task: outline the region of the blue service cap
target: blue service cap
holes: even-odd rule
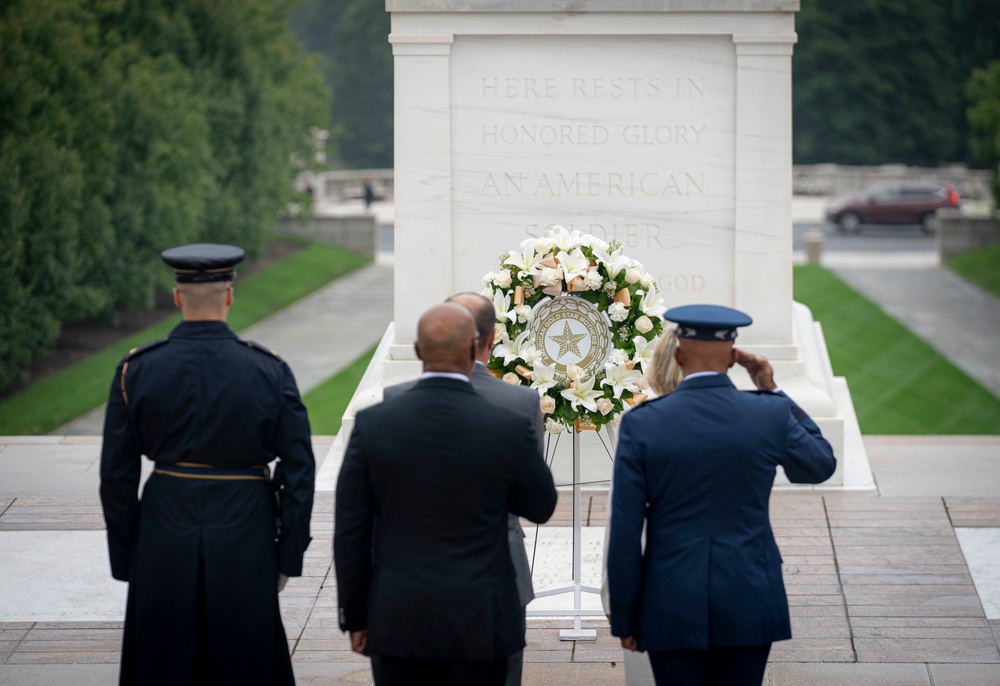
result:
[[[752,324],[752,318],[739,310],[723,306],[704,304],[694,304],[671,308],[663,314],[663,319],[677,323],[677,338],[689,338],[724,342],[736,340],[737,328]]]
[[[234,266],[244,259],[244,250],[235,246],[220,244],[202,243],[182,246],[169,249],[161,253],[162,258],[173,270],[177,283],[199,283],[225,281],[231,281],[235,275]]]

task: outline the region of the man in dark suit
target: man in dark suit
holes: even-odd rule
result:
[[[532,418],[482,399],[469,382],[478,343],[472,314],[452,302],[430,308],[419,320],[415,349],[425,372],[412,388],[358,414],[344,458],[336,490],[334,552],[342,630],[349,631],[353,650],[372,656],[373,673],[377,684],[504,684],[508,657],[524,646],[520,608],[507,537],[508,512],[542,523],[555,511],[556,493],[551,474],[544,463]]]
[[[243,249],[219,244],[197,244],[163,251],[162,258],[173,268],[177,284],[173,296],[184,318],[166,338],[132,350],[119,364],[110,387],[102,444],[100,494],[106,521],[112,576],[129,583],[120,677],[120,684],[294,684],[292,668],[278,604],[278,592],[289,576],[300,576],[309,537],[315,470],[308,418],[290,368],[270,350],[238,338],[225,323],[233,298],[234,267],[243,257]],[[267,464],[278,457],[284,486],[277,506]],[[140,465],[143,454],[156,464],[139,500]]]
[[[760,686],[772,641],[791,638],[787,600],[783,584],[780,555],[768,519],[768,502],[778,464],[793,483],[819,483],[832,476],[836,464],[832,449],[811,419],[774,385],[772,369],[766,359],[733,348],[737,327],[751,324],[749,316],[727,307],[692,305],[670,309],[663,317],[678,324],[679,347],[674,354],[686,377],[673,393],[635,408],[624,415],[616,454],[608,563],[612,631],[627,649],[648,651],[657,685]],[[745,367],[759,390],[752,393],[738,391],[725,373],[735,364]],[[641,550],[640,537],[644,520],[647,527],[645,550]]]
[[[516,410],[532,418],[539,445],[544,452],[544,424],[537,393],[526,387],[504,383],[490,374],[486,366],[494,346],[496,313],[493,303],[478,293],[464,292],[451,297],[448,301],[465,307],[474,317],[478,339],[475,362],[470,380],[475,391],[492,403]],[[522,613],[522,621],[526,620],[526,606],[534,597],[530,568],[524,543],[525,536],[518,517],[511,514],[508,518],[508,539]],[[506,686],[518,686],[521,682],[523,667],[523,650],[517,650],[508,660]],[[411,388],[417,382],[413,381],[384,388],[384,399],[390,399]]]

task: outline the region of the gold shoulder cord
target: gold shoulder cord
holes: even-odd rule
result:
[[[126,408],[129,404],[128,396],[127,394],[125,380],[126,375],[129,364],[129,360],[125,360],[120,377],[120,389]],[[138,348],[134,348],[129,351],[129,355],[134,354]]]
[[[125,405],[128,406],[129,402],[125,384],[125,378],[129,363],[126,361],[123,366],[123,367],[120,379],[120,386],[121,392]]]

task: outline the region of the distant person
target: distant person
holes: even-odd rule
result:
[[[685,378],[670,395],[644,403],[624,415],[615,458],[608,565],[612,635],[620,637],[624,649],[647,651],[657,685],[760,686],[772,642],[791,638],[787,600],[782,580],[781,559],[768,518],[768,501],[778,465],[793,483],[819,483],[833,475],[836,464],[832,449],[812,420],[775,386],[769,361],[733,348],[737,328],[751,324],[750,316],[728,307],[693,305],[669,309],[663,317],[678,324],[679,345],[674,356]],[[744,367],[759,390],[753,393],[737,391],[726,373],[735,363]],[[645,551],[640,541],[644,523],[646,527]]]
[[[336,487],[334,549],[341,629],[350,632],[352,650],[371,657],[375,684],[504,685],[509,656],[524,647],[521,609],[507,535],[509,512],[542,523],[553,514],[557,497],[552,476],[545,464],[532,417],[495,404],[480,396],[469,381],[478,347],[475,323],[467,309],[451,302],[432,307],[419,319],[415,349],[425,371],[414,386],[357,415]]]
[[[477,293],[466,292],[453,296],[447,300],[466,308],[473,315],[478,337],[474,367],[470,379],[473,389],[480,395],[493,403],[519,411],[531,418],[540,449],[544,452],[544,423],[540,407],[538,394],[525,386],[516,386],[502,382],[488,372],[486,365],[490,358],[494,343],[496,310],[492,302]],[[524,541],[525,536],[517,515],[509,514],[507,534],[522,613],[522,636],[526,628],[526,606],[534,597],[531,572]],[[519,650],[509,657],[506,686],[516,686],[521,683],[523,667],[523,650]],[[384,398],[389,399],[397,396],[415,385],[415,381],[384,388]],[[475,456],[478,450],[477,446],[469,446],[470,455]]]
[[[366,209],[370,206],[376,198],[373,188],[369,179],[363,179],[363,197]]]
[[[112,576],[129,584],[119,684],[295,684],[287,643],[279,611],[278,594],[289,576],[300,576],[309,534],[315,467],[307,415],[290,368],[270,350],[238,338],[225,323],[233,298],[234,266],[243,259],[244,250],[227,245],[196,244],[163,251],[162,258],[173,268],[177,284],[173,296],[184,318],[166,338],[132,350],[117,367],[110,390],[103,435],[100,494],[107,526]],[[143,454],[156,464],[139,499],[140,465]],[[268,463],[277,458],[280,481],[270,478]]]

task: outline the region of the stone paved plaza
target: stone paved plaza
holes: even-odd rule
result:
[[[865,438],[877,482],[891,492],[777,491],[772,497],[772,520],[784,560],[794,639],[774,645],[766,682],[775,686],[798,684],[970,686],[1000,684],[1000,585],[996,584],[996,539],[986,539],[993,553],[985,568],[994,570],[978,590],[969,566],[991,550],[975,550],[975,534],[1000,531],[1000,437]],[[41,441],[62,472],[50,482],[14,480],[25,495],[0,495],[0,684],[114,684],[119,656],[125,585],[109,579],[96,485],[97,437],[9,439],[0,450],[0,466],[5,476],[38,472],[39,467],[23,459]],[[348,639],[337,628],[336,591],[331,562],[333,493],[318,491],[313,523],[314,541],[307,553],[304,577],[292,579],[280,597],[298,682],[323,684],[369,684],[368,660],[349,651]],[[584,620],[584,626],[597,629],[597,641],[560,641],[559,632],[573,623],[567,619],[529,619],[524,684],[624,684],[623,653],[604,619]],[[568,534],[572,531],[572,491],[564,491],[552,521],[542,527],[526,526],[530,553],[537,537],[536,586],[540,590],[568,571],[564,560]],[[584,491],[582,505],[585,549],[583,583],[595,583],[601,577],[593,542],[602,540],[607,498],[605,491]],[[43,493],[73,474],[94,490],[47,498]],[[330,448],[331,437],[314,440],[318,457]],[[906,459],[910,468],[901,472],[897,461]]]

